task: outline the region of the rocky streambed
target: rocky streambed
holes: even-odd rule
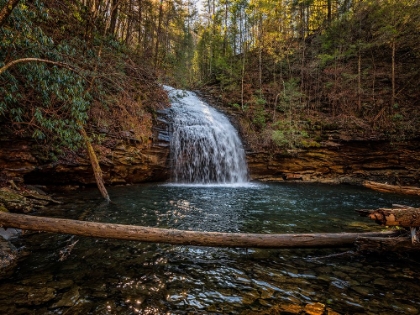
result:
[[[59,204],[60,202],[55,200],[36,187],[28,186],[24,189],[18,188],[14,182],[10,180],[9,185],[12,188],[6,187],[0,187],[0,211],[10,211],[20,213],[28,213],[51,204]],[[19,258],[22,254],[9,240],[20,235],[21,231],[17,229],[4,227],[0,227],[0,278],[6,277],[12,274],[17,264]]]

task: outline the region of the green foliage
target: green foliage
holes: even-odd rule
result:
[[[293,149],[301,147],[315,146],[312,142],[306,141],[305,138],[308,138],[308,133],[299,122],[291,121],[279,120],[274,125],[276,128],[272,133],[271,137],[274,144],[280,147],[285,148]]]
[[[290,80],[283,82],[283,90],[280,94],[280,97],[277,105],[277,109],[282,112],[283,112],[289,116],[294,115],[298,111],[304,106],[302,99],[306,96],[300,92],[298,83],[297,79],[292,78]]]
[[[234,103],[230,105],[232,106],[232,107],[238,110],[242,109],[241,108],[241,106],[239,105],[240,104]]]
[[[264,128],[266,125],[266,113],[263,107],[259,107],[255,110],[252,121],[255,126],[260,129]]]
[[[304,105],[303,101],[304,95],[299,91],[298,81],[294,79],[290,79],[290,80],[283,82],[283,90],[279,98],[277,109],[283,113],[283,119],[274,123],[275,128],[272,133],[272,140],[277,146],[291,149],[310,146],[309,142],[303,140],[309,136],[306,130],[306,124],[300,121],[300,112]]]
[[[0,117],[11,122],[17,132],[22,132],[26,135],[31,135],[34,139],[53,141],[56,145],[74,148],[80,144],[79,123],[84,123],[87,118],[87,110],[89,109],[90,97],[89,93],[85,93],[86,83],[81,75],[63,67],[38,62],[18,64],[7,71],[0,76]],[[55,44],[52,38],[46,35],[35,22],[50,20],[48,12],[41,1],[35,1],[27,6],[23,0],[15,9],[9,18],[7,26],[0,29],[0,65],[4,65],[13,60],[29,57],[47,59],[52,61],[65,62],[70,58],[77,58],[77,51],[66,42]],[[0,7],[4,4],[5,0],[1,0]]]

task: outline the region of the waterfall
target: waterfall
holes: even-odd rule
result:
[[[198,98],[195,93],[176,89],[165,86],[170,96],[173,125],[173,131],[171,141],[171,162],[173,181],[177,183],[216,184],[238,184],[247,182],[248,176],[244,149],[237,132],[226,116],[214,109]]]

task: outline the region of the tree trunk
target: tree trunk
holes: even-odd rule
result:
[[[330,25],[332,21],[332,0],[327,0],[327,19],[328,25]]]
[[[13,10],[17,5],[20,1],[21,0],[10,0],[1,8],[0,13],[0,29],[4,25],[8,17],[9,17]]]
[[[128,47],[129,45],[131,36],[133,20],[134,20],[133,13],[133,4],[132,0],[130,0],[128,4],[127,15],[127,28],[125,34],[125,42]]]
[[[159,59],[159,45],[160,41],[162,24],[163,16],[163,4],[164,0],[160,0],[159,10],[158,23],[156,34],[156,39],[154,57],[154,64],[155,68],[157,68]]]
[[[392,91],[390,111],[390,115],[392,114],[395,103],[396,95],[396,91],[395,72],[395,65],[396,45],[395,40],[393,37],[392,44],[392,56],[391,71]]]
[[[171,229],[166,229],[128,225],[80,221],[76,220],[41,217],[10,213],[4,212],[0,212],[0,226],[20,228],[23,229],[77,235],[81,236],[127,240],[146,242],[199,246],[247,248],[279,248],[346,247],[352,246],[358,237],[385,237],[394,235],[393,232],[342,233],[314,234],[253,234],[187,231]]]
[[[359,43],[358,54],[358,84],[357,88],[358,102],[358,109],[359,115],[362,111],[362,103],[361,99],[362,89],[361,85],[362,82],[361,61],[362,63],[361,52],[360,44]]]
[[[391,185],[387,184],[379,183],[371,181],[365,181],[364,183],[363,181],[363,186],[377,191],[388,193],[395,193],[400,194],[415,195],[420,196],[420,187],[408,186]]]
[[[137,48],[139,53],[140,53],[142,40],[142,26],[143,20],[142,11],[143,13],[142,6],[143,6],[142,1],[144,0],[138,0],[138,41]]]
[[[111,35],[112,34],[115,35],[117,21],[118,13],[118,8],[119,0],[114,0],[112,1],[111,12],[110,30]]]
[[[80,132],[85,142],[86,147],[89,157],[93,170],[96,182],[101,194],[106,201],[110,201],[110,198],[103,181],[102,171],[101,169],[96,155],[91,144],[86,132],[82,125],[80,125]]]
[[[371,210],[367,209],[355,210],[362,216],[366,216],[375,221],[376,223],[387,226],[413,227],[420,227],[420,208],[416,208],[405,206],[397,205],[393,205],[393,209],[385,208],[380,208],[375,210]]]

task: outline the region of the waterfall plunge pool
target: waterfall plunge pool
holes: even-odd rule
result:
[[[417,257],[392,255],[386,256],[332,256],[347,249],[278,250],[240,249],[179,246],[79,237],[41,233],[30,233],[15,241],[17,247],[24,247],[27,253],[13,276],[0,282],[0,314],[277,314],[281,314],[280,309],[299,311],[309,304],[320,303],[340,314],[417,314],[420,309],[420,265]],[[385,207],[393,203],[420,206],[420,198],[384,194],[353,186],[278,183],[280,184],[253,184],[238,186],[150,184],[108,188],[114,203],[108,204],[102,201],[96,189],[89,189],[61,197],[65,204],[40,210],[38,215],[95,221],[203,231],[276,233],[335,232],[356,232],[380,230],[379,226],[367,219],[358,216],[353,209]]]

